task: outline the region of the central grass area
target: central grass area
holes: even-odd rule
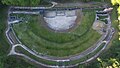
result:
[[[68,32],[62,33],[58,33],[51,31],[44,27],[43,21],[44,23],[42,16],[38,15],[19,15],[17,16],[29,17],[28,20],[29,18],[28,22],[22,22],[18,24],[14,24],[13,27],[13,28],[15,31],[18,37],[23,43],[25,45],[31,49],[32,49],[40,53],[53,56],[62,57],[73,55],[77,54],[85,50],[96,43],[97,41],[101,36],[101,35],[97,33],[97,32],[92,29],[92,25],[94,21],[95,17],[95,13],[94,11],[92,12],[83,12],[83,16],[81,21],[80,22],[80,23],[75,30]]]

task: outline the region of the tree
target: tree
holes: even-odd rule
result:
[[[106,61],[104,61],[99,58],[96,59],[98,60],[100,64],[100,68],[120,68],[120,64],[117,59],[111,58]]]
[[[118,10],[117,8],[118,14],[118,21],[119,23],[118,28],[120,32],[120,0],[111,0],[112,5],[118,5]],[[119,35],[120,36],[120,33],[118,33]],[[119,41],[120,39],[120,38],[119,36]]]
[[[21,6],[38,6],[39,5],[41,0],[2,0],[2,3],[8,5]]]

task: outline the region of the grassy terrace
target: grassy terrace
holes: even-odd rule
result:
[[[63,63],[60,62],[50,61],[42,59],[39,58],[34,56],[28,52],[24,50],[24,49],[20,47],[16,47],[16,51],[20,53],[22,53],[26,55],[35,60],[44,64],[51,65],[57,65],[61,66],[61,64],[63,64],[67,66],[69,65],[73,65],[84,61],[88,59],[89,59],[94,56],[104,47],[105,43],[101,44],[99,48],[93,52],[89,54],[84,57],[83,57],[78,60],[76,60],[68,62],[61,62]]]
[[[21,47],[16,47],[16,52],[24,54],[37,61],[44,64],[51,65],[56,65],[57,63],[58,62],[52,61],[50,61],[39,58],[31,54],[25,50]]]
[[[43,21],[41,16],[31,15],[17,15],[20,16],[25,17],[29,19],[27,23],[26,22],[22,22],[18,24],[14,24],[13,27],[13,28],[15,31],[18,37],[23,43],[24,44],[31,49],[37,50],[36,51],[44,54],[49,55],[60,57],[63,57],[72,55],[77,54],[83,51],[93,45],[101,36],[100,34],[99,34],[91,28],[94,20],[95,18],[95,14],[94,10],[93,12],[89,12],[85,11],[87,12],[83,12],[83,17],[81,18],[83,18],[79,25],[78,26],[75,30],[67,33],[56,33],[52,31],[50,31],[46,28],[44,27],[43,22],[45,21]]]
[[[100,50],[104,47],[105,43],[102,43],[99,47],[98,49],[97,49],[93,52],[79,59],[80,60],[75,60],[68,63],[66,61],[66,64],[73,65],[84,61],[89,59],[94,56],[99,52],[100,52]]]

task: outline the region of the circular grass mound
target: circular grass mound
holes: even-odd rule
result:
[[[42,16],[32,15],[24,15],[24,17],[29,17],[29,20],[27,22],[23,22],[18,24],[14,24],[13,27],[13,28],[17,35],[20,40],[25,45],[29,48],[35,51],[36,52],[41,53],[47,55],[59,57],[63,57],[70,56],[81,53],[82,52],[87,49],[91,46],[94,45],[101,36],[101,35],[92,29],[92,25],[94,21],[95,17],[95,12],[83,12],[82,20],[80,21],[81,23],[77,25],[75,29],[69,32],[57,33],[59,32],[54,32],[44,27],[46,26],[43,24],[44,20],[43,22],[43,18]]]

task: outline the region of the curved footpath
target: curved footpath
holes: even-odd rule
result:
[[[94,45],[78,55],[72,56],[73,57],[63,58],[62,59],[60,58],[55,57],[39,54],[39,55],[34,52],[21,43],[17,36],[16,35],[13,29],[10,25],[14,23],[10,22],[9,21],[8,19],[8,23],[8,28],[6,32],[6,35],[9,41],[12,46],[12,47],[9,54],[7,55],[15,55],[23,57],[28,60],[37,64],[43,65],[43,66],[55,68],[59,68],[59,66],[53,65],[55,66],[51,65],[47,65],[37,61],[24,54],[18,53],[15,51],[15,48],[18,46],[22,47],[22,48],[33,55],[37,57],[45,60],[54,61],[59,63],[60,62],[69,62],[74,60],[78,60],[87,55],[93,52],[99,48],[101,44],[105,43],[104,47],[95,55],[92,57],[82,62],[78,63],[74,65],[64,66],[65,65],[61,66],[61,68],[68,67],[73,67],[78,65],[81,64],[88,62],[94,59],[98,56],[99,56],[99,55],[107,46],[111,39],[113,34],[114,34],[114,30],[111,26],[110,15],[108,14],[107,13],[108,17],[109,18],[106,18],[108,22],[107,30],[105,34],[103,34],[103,35]],[[12,32],[16,39],[19,43],[18,44],[14,44],[14,41],[10,35],[9,32]],[[8,14],[8,18],[9,18],[9,14],[11,13],[11,10]],[[96,19],[95,20],[98,18],[96,14]],[[100,15],[103,16],[103,14]],[[28,14],[30,14],[29,12]]]

